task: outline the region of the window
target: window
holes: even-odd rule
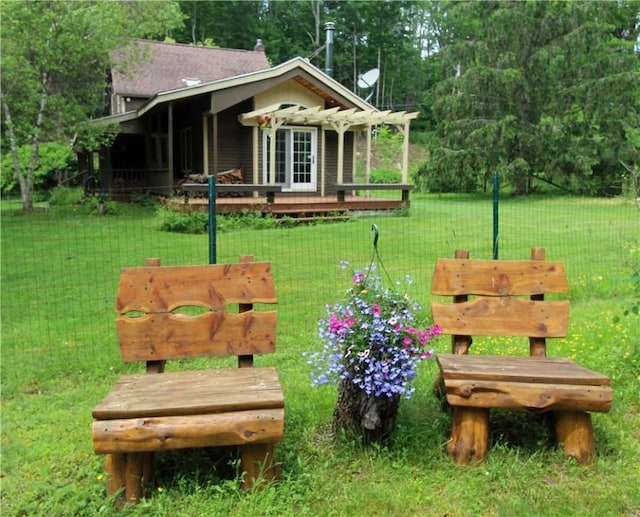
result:
[[[192,133],[191,128],[187,128],[180,131],[180,156],[181,172],[184,174],[191,173],[193,168],[192,157]]]
[[[159,114],[154,114],[151,118],[151,126],[149,134],[149,151],[150,167],[151,171],[164,170],[168,169],[168,150],[167,127],[166,117]]]
[[[282,185],[284,191],[315,191],[317,174],[316,167],[317,133],[316,128],[294,127],[282,127],[276,131],[275,158],[276,183]],[[265,184],[270,182],[269,168],[270,164],[270,141],[266,131],[263,135],[263,176]]]

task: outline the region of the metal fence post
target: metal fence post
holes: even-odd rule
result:
[[[496,260],[498,259],[499,240],[499,177],[497,172],[494,172],[493,175],[493,259]]]

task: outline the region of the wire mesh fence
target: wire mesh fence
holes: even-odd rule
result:
[[[159,212],[121,204],[114,215],[99,215],[74,208],[43,211],[28,215],[17,215],[18,203],[3,201],[2,218],[2,383],[28,384],[50,375],[74,375],[81,371],[98,372],[120,363],[114,325],[114,303],[120,268],[141,265],[147,257],[160,257],[165,265],[209,263],[209,236],[162,232]],[[490,196],[434,195],[414,195],[409,214],[361,216],[345,222],[298,225],[271,225],[266,228],[238,227],[217,233],[217,262],[230,262],[247,253],[272,263],[279,299],[279,351],[274,361],[298,356],[314,344],[317,319],[323,315],[325,305],[343,295],[349,280],[339,266],[344,259],[357,268],[363,268],[373,260],[373,223],[379,230],[378,246],[383,265],[392,279],[413,278],[412,295],[427,307],[433,263],[437,257],[452,257],[457,248],[469,249],[473,258],[493,258],[493,204]],[[498,237],[500,259],[528,259],[531,246],[545,246],[548,258],[565,262],[574,300],[609,299],[632,296],[630,261],[640,246],[640,211],[634,200],[557,197],[503,198],[499,205],[500,223]]]

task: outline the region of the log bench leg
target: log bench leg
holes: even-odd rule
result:
[[[451,435],[450,439],[447,445],[447,450],[453,457],[456,464],[465,465],[482,461],[486,455],[488,444],[489,418],[489,410],[484,408],[462,407],[453,407],[453,419]]]
[[[253,488],[255,481],[261,478],[266,482],[271,482],[280,479],[280,472],[275,460],[274,454],[275,444],[271,443],[244,445],[240,447],[241,468],[244,473],[242,488],[247,491]]]
[[[135,504],[141,500],[144,496],[153,477],[153,452],[147,452],[143,453],[115,453],[106,455],[105,466],[108,478],[107,485],[107,492],[109,496],[116,494],[120,491],[124,502]]]
[[[562,446],[566,455],[577,460],[579,464],[583,465],[591,463],[595,456],[595,444],[593,435],[593,431],[590,413],[577,411],[554,411],[554,420],[557,443]]]

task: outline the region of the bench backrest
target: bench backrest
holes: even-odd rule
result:
[[[532,248],[532,261],[470,260],[467,250],[457,250],[455,259],[439,259],[436,264],[431,291],[433,295],[454,296],[454,303],[432,302],[433,321],[442,327],[444,333],[452,335],[453,353],[467,353],[471,342],[471,336],[522,336],[529,337],[531,356],[546,356],[546,338],[566,336],[568,327],[569,301],[544,301],[544,294],[567,292],[569,288],[562,262],[544,261],[544,248]]]
[[[118,315],[116,323],[122,359],[126,362],[136,361],[161,362],[168,359],[179,359],[212,356],[239,356],[240,366],[251,366],[253,354],[275,352],[277,315],[276,311],[256,310],[253,304],[275,304],[277,300],[270,264],[266,262],[247,262],[242,263],[174,267],[152,266],[122,269],[115,308]]]

